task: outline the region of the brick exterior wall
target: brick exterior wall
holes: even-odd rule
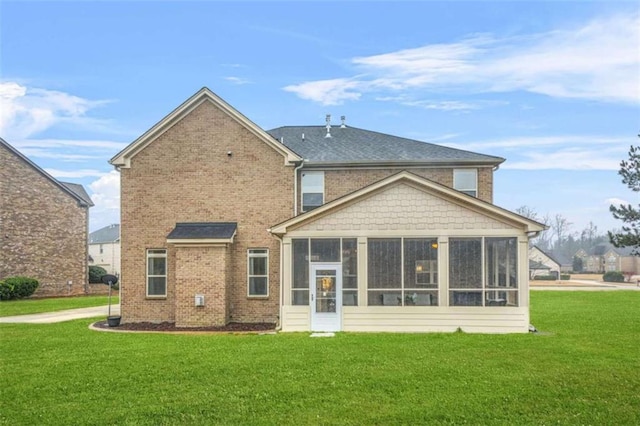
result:
[[[41,283],[35,297],[52,296],[65,296],[85,294],[88,280],[87,252],[88,228],[88,208],[79,206],[77,200],[57,186],[38,171],[0,144],[0,278],[19,275],[28,276],[36,279]]]
[[[228,267],[230,254],[230,248],[226,246],[202,247],[196,246],[192,247],[176,247],[176,288],[175,292],[176,302],[176,327],[192,327],[216,325],[225,325],[228,320],[229,299],[227,294],[231,287],[227,285],[230,280],[228,276],[230,271]],[[195,294],[205,295],[205,306],[195,307]]]
[[[215,299],[224,289],[204,287],[201,280],[176,288],[177,270],[177,252],[184,249],[167,244],[166,237],[178,222],[238,222],[237,234],[227,256],[228,268],[226,318],[231,321],[246,322],[276,322],[279,314],[279,241],[267,232],[268,227],[290,218],[293,211],[293,168],[284,166],[284,157],[210,102],[204,102],[131,159],[131,168],[121,169],[121,271],[121,306],[123,323],[144,321],[157,322],[176,322],[177,303],[194,306],[194,294],[202,289],[208,307],[220,307],[223,302]],[[269,248],[269,296],[265,298],[247,298],[247,252],[249,248]],[[163,299],[146,299],[146,251],[150,248],[167,248],[168,272],[167,297]],[[201,270],[208,276],[219,269],[218,258],[214,259],[215,248],[209,248]],[[185,260],[197,263],[195,250],[193,256],[185,254]]]
[[[398,173],[404,170],[449,187],[453,187],[453,172],[454,168],[413,168],[403,169],[399,168],[379,169],[354,169],[344,170],[324,170],[325,183],[325,203],[362,188],[394,174]],[[493,203],[493,171],[491,167],[478,168],[478,198],[489,203]],[[301,189],[300,177],[299,179],[299,188]],[[299,206],[301,206],[301,202],[299,198]],[[297,196],[301,197],[301,193]]]

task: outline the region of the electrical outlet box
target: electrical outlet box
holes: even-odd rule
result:
[[[205,306],[205,299],[204,295],[195,295],[195,306],[198,307]]]

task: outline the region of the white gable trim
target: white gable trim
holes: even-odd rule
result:
[[[270,234],[284,235],[291,229],[313,221],[332,212],[373,194],[386,187],[402,182],[427,191],[437,196],[466,208],[500,221],[515,225],[522,228],[524,232],[540,232],[548,227],[542,224],[471,196],[466,195],[453,189],[426,179],[406,171],[402,171],[368,186],[325,204],[311,211],[292,218],[269,229]]]
[[[192,111],[205,102],[210,102],[223,111],[230,117],[250,131],[256,136],[283,156],[285,165],[292,165],[292,163],[302,161],[301,157],[281,143],[277,141],[270,135],[206,87],[204,87],[165,117],[114,157],[109,162],[117,168],[129,168],[131,159],[138,153],[173,126]]]

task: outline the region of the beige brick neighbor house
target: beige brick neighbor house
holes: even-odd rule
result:
[[[36,279],[41,283],[34,296],[62,296],[83,294],[87,292],[88,272],[87,260],[88,212],[93,203],[81,185],[61,182],[51,176],[0,137],[0,279],[17,275],[28,276]]]
[[[220,325],[230,322],[273,322],[284,331],[421,331],[526,332],[529,324],[528,237],[544,229],[544,225],[492,205],[493,173],[504,159],[350,127],[345,124],[314,126],[285,126],[266,132],[205,87],[109,161],[121,172],[121,309],[123,322],[171,322],[184,327]]]

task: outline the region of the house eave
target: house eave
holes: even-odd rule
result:
[[[458,160],[405,160],[365,161],[317,161],[305,159],[305,168],[331,169],[346,168],[397,168],[408,167],[410,168],[423,167],[496,167],[506,160],[498,161]]]

